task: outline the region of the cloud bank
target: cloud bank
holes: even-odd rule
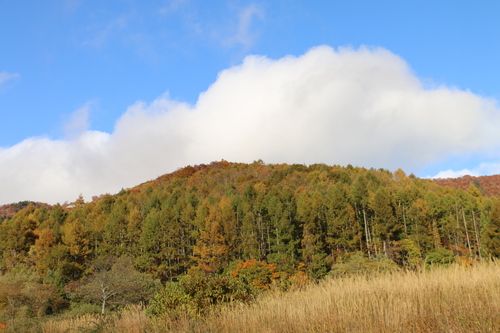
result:
[[[149,103],[138,102],[128,108],[118,120],[112,134],[87,129],[88,104],[75,113],[70,127],[75,126],[77,135],[63,140],[53,140],[46,138],[30,138],[12,147],[0,149],[0,203],[31,200],[53,203],[75,200],[81,192],[87,200],[93,195],[116,192],[190,164],[208,163],[215,160],[246,162],[262,159],[268,163],[323,163],[416,171],[445,157],[471,153],[488,155],[500,146],[496,129],[500,125],[499,110],[493,101],[466,91],[444,87],[425,88],[404,60],[389,51],[379,48],[342,49],[335,50],[327,46],[319,46],[298,57],[289,56],[276,60],[261,56],[247,56],[242,64],[220,72],[214,83],[200,95],[195,105],[174,101],[166,94]],[[490,164],[490,170],[498,171],[499,164]]]

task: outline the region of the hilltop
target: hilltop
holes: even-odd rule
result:
[[[32,205],[38,208],[44,207],[50,209],[52,206],[48,204],[40,202],[26,201],[22,201],[20,202],[2,205],[0,205],[0,220],[7,218],[13,217],[16,213],[30,205]]]

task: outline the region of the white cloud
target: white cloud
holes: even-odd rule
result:
[[[476,176],[487,175],[500,174],[500,162],[497,163],[481,163],[477,166],[471,170],[469,169],[464,169],[456,171],[451,169],[444,171],[439,172],[438,174],[433,177],[428,178],[453,178],[460,177],[465,175]]]
[[[50,140],[46,138],[31,138],[7,149],[0,149],[0,169],[3,173],[0,177],[4,191],[0,196],[0,203],[14,202],[24,200],[42,201],[51,203],[69,201],[76,198],[75,193],[97,193],[109,191],[110,186],[115,186],[108,182],[117,180],[112,178],[108,181],[107,176],[112,175],[105,164],[107,152],[102,149],[109,137],[106,133],[88,131],[76,140]],[[103,171],[103,176],[98,175]]]
[[[414,172],[446,156],[475,153],[480,156],[500,146],[500,140],[496,130],[500,126],[499,110],[493,101],[466,91],[441,87],[427,91],[403,59],[386,50],[362,48],[358,50],[344,48],[337,50],[322,45],[299,57],[290,56],[275,60],[260,56],[248,56],[241,65],[222,71],[213,85],[200,95],[195,106],[177,102],[164,95],[150,103],[139,102],[129,107],[117,122],[113,134],[85,130],[87,111],[76,111],[75,116],[79,136],[59,141],[33,137],[0,152],[0,182],[3,186],[0,203],[28,200],[35,200],[53,203],[74,200],[82,192],[86,198],[106,192],[114,193],[189,164],[208,163],[215,160],[250,162],[261,158],[268,163],[307,163],[348,164],[394,170],[401,167],[408,172]],[[499,164],[492,163],[477,170],[499,170]]]
[[[453,169],[449,169],[444,171],[440,171],[437,175],[433,177],[428,177],[431,178],[456,178],[461,177],[467,175],[473,176],[477,176],[481,175],[477,173],[468,169],[464,169],[457,171],[451,170]]]

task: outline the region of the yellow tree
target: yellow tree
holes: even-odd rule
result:
[[[67,248],[73,260],[72,261],[79,264],[83,264],[88,255],[92,252],[90,245],[90,241],[87,236],[87,234],[82,224],[79,219],[73,216],[69,216],[67,220],[62,229],[62,242]]]
[[[31,247],[30,253],[35,263],[36,268],[40,273],[45,274],[49,268],[47,265],[46,259],[50,252],[52,248],[56,243],[56,238],[53,232],[50,228],[45,228],[41,230],[35,230],[35,233],[38,237],[35,242],[34,246]]]
[[[197,243],[194,248],[195,259],[203,270],[210,272],[219,272],[224,266],[228,264],[231,257],[232,251],[234,251],[236,242],[235,238],[236,230],[236,218],[228,198],[224,198],[216,205],[210,207],[210,212],[204,223],[204,227],[201,231]]]

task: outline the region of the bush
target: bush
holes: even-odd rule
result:
[[[435,265],[447,265],[451,264],[455,262],[455,257],[453,252],[449,250],[442,248],[439,249],[428,253],[425,259],[425,263],[426,267],[429,267]]]
[[[276,271],[276,266],[273,264],[269,264],[264,261],[260,261],[253,259],[244,261],[240,261],[236,263],[236,267],[230,270],[230,275],[239,279],[243,283],[250,286],[252,288],[256,289],[255,292],[262,290],[266,290],[270,288],[271,284],[280,276]]]
[[[337,276],[356,274],[383,273],[388,272],[392,272],[398,270],[397,264],[393,261],[382,255],[377,256],[374,260],[367,259],[362,252],[357,252],[349,258],[345,263],[335,264],[331,272],[332,275]]]
[[[88,314],[100,314],[101,312],[101,307],[98,305],[87,303],[81,303],[71,308],[71,310],[64,312],[62,316],[66,318],[77,317]]]
[[[233,302],[248,302],[253,298],[252,287],[233,277],[226,275],[218,275],[208,274],[198,270],[192,269],[188,274],[180,278],[178,282],[169,282],[160,292],[156,293],[150,303],[147,313],[154,316],[166,316],[172,319],[176,319],[185,316],[192,317],[200,315],[204,313],[208,310],[223,304]]]

